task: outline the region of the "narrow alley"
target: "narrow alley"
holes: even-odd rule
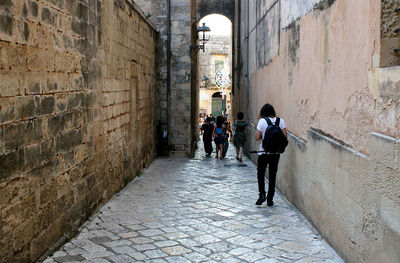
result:
[[[257,198],[256,166],[247,159],[241,164],[234,159],[234,146],[230,145],[227,159],[221,161],[214,158],[204,158],[203,150],[199,148],[194,159],[173,157],[156,159],[142,175],[133,181],[99,210],[95,215],[80,228],[80,234],[43,262],[49,263],[60,262],[94,262],[98,263],[113,262],[117,263],[128,262],[256,262],[260,263],[285,262],[343,262],[335,252],[321,237],[303,216],[278,192],[274,207],[269,207],[265,204],[259,207],[253,205]]]

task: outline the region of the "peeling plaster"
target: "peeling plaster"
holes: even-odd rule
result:
[[[300,0],[296,1],[290,0],[281,0],[281,6],[282,6],[281,10],[282,28],[285,28],[298,19],[305,15],[312,10],[317,10],[322,11],[331,7],[337,0]]]
[[[375,100],[381,103],[386,103],[391,100],[395,102],[400,102],[400,67],[390,67],[388,68],[377,68],[369,70],[369,89]]]

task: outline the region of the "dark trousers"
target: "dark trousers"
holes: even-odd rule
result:
[[[262,154],[264,155],[259,155],[258,159],[257,174],[259,193],[261,194],[265,194],[265,173],[267,166],[268,164],[269,166],[269,184],[268,188],[267,201],[272,201],[274,196],[275,190],[276,174],[277,172],[280,155],[278,154]]]
[[[212,142],[212,138],[205,138],[203,137],[204,146],[205,152],[210,155],[211,155],[212,151],[213,151]]]

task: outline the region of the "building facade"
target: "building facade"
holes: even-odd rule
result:
[[[222,36],[218,36],[211,34],[209,42],[206,43],[205,52],[200,52],[199,55],[200,97],[199,112],[205,115],[213,114],[214,117],[219,115],[224,116],[228,115],[230,118],[231,108],[231,79],[232,73],[231,69],[232,61],[232,35]]]

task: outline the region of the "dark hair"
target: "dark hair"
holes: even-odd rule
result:
[[[276,117],[276,113],[273,106],[267,103],[268,104],[266,104],[261,108],[260,113],[260,117]]]
[[[216,120],[217,127],[220,128],[221,128],[224,123],[224,118],[222,116],[218,116]]]
[[[244,118],[244,113],[242,112],[238,112],[237,115],[238,120],[243,120]]]

